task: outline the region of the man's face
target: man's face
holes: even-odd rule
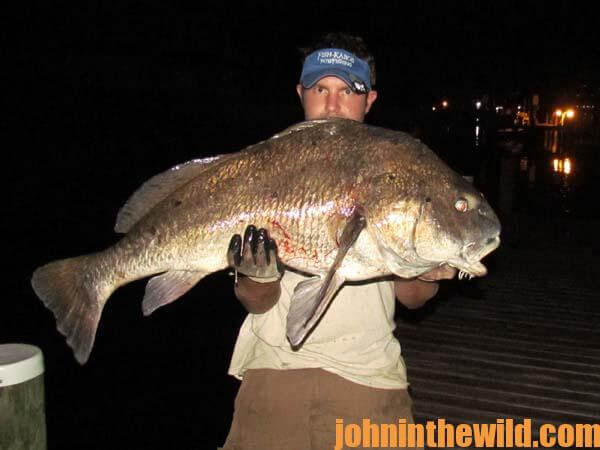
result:
[[[370,109],[377,96],[377,92],[372,90],[365,94],[357,94],[341,79],[333,76],[329,76],[321,79],[310,88],[305,88],[300,84],[297,85],[296,89],[301,101],[305,114],[305,119],[310,120],[336,117],[351,119],[362,122],[365,116]]]

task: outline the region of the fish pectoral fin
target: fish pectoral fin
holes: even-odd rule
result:
[[[356,241],[361,231],[366,227],[366,218],[357,210],[346,223],[340,239],[338,252],[332,266],[324,279],[317,277],[299,283],[295,288],[287,318],[287,337],[293,347],[299,347],[306,337],[322,316],[338,290],[345,280],[337,271],[348,251]]]
[[[187,292],[203,278],[208,274],[207,272],[195,271],[180,271],[172,270],[150,279],[146,286],[144,298],[142,304],[143,315],[147,316],[160,307],[170,303],[176,300]]]
[[[317,277],[306,280],[298,284],[295,288],[287,318],[287,336],[292,347],[299,347],[323,315],[339,288],[346,281],[339,274],[335,273],[332,277],[328,276],[324,279]]]

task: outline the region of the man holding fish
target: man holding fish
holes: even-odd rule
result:
[[[58,331],[64,335],[78,363],[85,364],[90,357],[104,306],[118,287],[149,276],[141,306],[145,316],[179,299],[209,274],[232,266],[237,271],[235,293],[250,313],[240,331],[228,373],[243,380],[236,402],[235,413],[226,448],[325,448],[333,446],[337,420],[352,424],[365,418],[374,423],[394,423],[397,419],[412,420],[405,368],[398,341],[393,337],[395,299],[412,309],[420,306],[437,293],[436,280],[452,278],[459,269],[459,278],[485,275],[487,270],[480,260],[499,246],[501,225],[483,195],[449,167],[434,152],[409,134],[361,123],[377,97],[373,61],[361,40],[347,35],[331,35],[307,52],[297,91],[307,120],[238,152],[187,161],[149,179],[129,199],[118,213],[114,231],[123,235],[114,245],[96,252],[52,261],[34,270],[31,287],[55,317]]]
[[[413,422],[405,367],[398,340],[393,336],[395,300],[412,309],[420,307],[438,292],[437,280],[454,278],[457,270],[445,264],[413,279],[387,278],[342,285],[329,310],[298,349],[286,337],[286,322],[295,286],[309,276],[289,269],[281,273],[276,256],[278,249],[266,230],[249,226],[243,237],[236,235],[232,238],[228,254],[229,261],[236,270],[235,294],[249,313],[239,333],[229,371],[231,375],[243,380],[235,402],[235,414],[225,449],[263,449],[286,448],[321,449],[334,447],[336,419],[343,419],[345,423],[361,423],[365,417],[373,423],[397,423],[400,418]],[[305,56],[300,82],[296,88],[306,119],[346,118],[362,122],[376,100],[374,59],[361,38],[341,33],[328,33],[310,48],[303,50]]]

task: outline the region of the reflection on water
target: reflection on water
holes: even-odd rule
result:
[[[596,170],[594,159],[597,159],[598,146],[582,144],[560,128],[545,130],[531,129],[521,134],[508,137],[500,137],[491,150],[495,158],[486,168],[487,178],[481,187],[495,193],[495,202],[499,210],[506,214],[517,212],[545,216],[567,216],[575,214],[579,217],[597,217],[599,214],[593,203],[590,186],[593,180],[592,175]],[[493,169],[494,164],[497,168],[495,175]]]
[[[557,153],[559,142],[559,133],[557,129],[552,130],[544,130],[544,148],[548,150],[553,153]]]
[[[520,213],[542,216],[576,216],[582,218],[600,218],[600,208],[595,208],[596,200],[592,194],[595,180],[600,176],[600,136],[595,127],[572,124],[563,126],[545,125],[536,126],[504,127],[493,113],[478,110],[469,112],[443,110],[432,115],[419,137],[459,174],[468,179],[473,179],[475,186],[482,191],[499,213],[508,215]]]
[[[552,165],[554,172],[561,173],[562,173],[566,176],[570,175],[572,170],[572,166],[570,158],[566,157],[563,159],[554,158],[552,161]]]
[[[600,209],[589,206],[596,201],[591,194],[593,181],[598,175],[600,148],[597,135],[584,130],[566,126],[503,128],[498,129],[494,117],[479,111],[472,113],[456,113],[452,115],[448,111],[433,116],[432,125],[424,137],[428,145],[462,176],[474,179],[474,183],[500,212],[505,214],[522,213],[544,216],[555,215],[576,215],[580,217],[600,217]]]

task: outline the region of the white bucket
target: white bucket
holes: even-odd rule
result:
[[[0,344],[0,449],[21,450],[46,450],[46,432],[43,375],[44,371],[43,356],[41,350],[37,347],[25,344]]]

